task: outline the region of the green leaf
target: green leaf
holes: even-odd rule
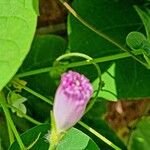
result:
[[[96,122],[97,120],[99,122],[100,119],[104,119],[104,117],[107,112],[107,105],[108,105],[107,101],[103,100],[99,98],[98,97],[96,101],[90,110],[86,115],[85,117],[92,120]],[[93,124],[92,125],[93,127]]]
[[[143,55],[146,61],[149,65],[150,67],[150,42],[146,40],[144,42],[143,40],[142,47],[143,51]]]
[[[1,0],[0,5],[0,11],[1,9],[0,18],[0,68],[0,91],[4,87],[13,76],[16,72],[22,63],[30,48],[31,43],[35,32],[37,19],[37,15],[35,11],[35,4],[33,7],[33,0],[27,1],[29,0]]]
[[[74,149],[79,150],[91,150],[92,147],[92,150],[100,150],[100,148],[98,148],[98,147],[87,135],[80,131],[74,128],[73,128],[69,130],[66,134],[64,138],[58,145],[57,150],[65,150],[63,149],[68,150]]]
[[[60,142],[57,147],[57,150],[69,150],[73,149],[80,150],[91,150],[92,147],[92,150],[99,150],[99,148],[97,146],[87,135],[80,131],[74,128],[73,128],[69,130]],[[24,133],[21,137],[26,146],[28,146],[37,139],[38,135],[41,133],[40,137],[39,138],[35,144],[32,148],[32,150],[40,149],[45,150],[47,150],[49,145],[48,142],[49,141],[46,141],[45,135],[47,135],[50,125],[51,124],[44,124],[37,126],[31,129]],[[9,150],[19,150],[19,147],[16,141],[15,143],[13,143]]]
[[[116,62],[115,80],[117,91],[118,99],[124,99],[137,100],[143,98],[150,98],[150,81],[149,83],[150,76],[150,70],[148,70],[143,66],[134,60],[130,59],[132,58],[129,58],[117,61]]]
[[[9,104],[17,108],[25,114],[26,114],[27,111],[25,105],[23,104],[26,100],[27,102],[27,98],[22,96],[19,94],[13,91],[8,94],[8,98],[7,99]],[[17,112],[17,114],[20,118],[21,117],[23,116],[21,114]],[[11,108],[12,112],[16,112],[16,110],[12,109]]]
[[[102,81],[104,82],[104,86],[100,92],[98,96],[104,99],[112,101],[115,101],[119,98],[117,98],[117,93],[115,79],[115,64],[116,63],[112,64],[108,70],[102,74]],[[98,86],[97,88],[99,80],[98,78],[93,82],[93,86],[95,90],[98,88]]]
[[[117,1],[113,0],[108,1],[104,0],[74,0],[73,3],[73,7],[76,11],[85,21],[94,26],[97,30],[101,31],[117,42],[122,45],[125,45],[125,38],[129,32],[130,32],[139,28],[139,24],[140,20],[136,12],[133,8],[133,4],[138,4],[137,0],[128,1],[124,0]],[[101,37],[86,27],[76,19],[70,14],[68,18],[68,24],[69,48],[71,52],[79,52],[84,53],[94,58],[97,58],[108,55],[121,52],[121,50],[120,49]],[[82,72],[89,77],[92,81],[96,78],[97,78],[96,74],[95,69],[92,65],[87,67],[80,67],[78,70]],[[110,62],[106,62],[108,63],[101,63],[100,66],[103,73],[109,66]],[[127,17],[121,18],[125,15],[129,17]]]
[[[30,146],[37,138],[39,135],[40,133],[40,136],[38,140],[32,148],[31,150],[41,149],[43,150],[47,150],[49,145],[44,136],[47,134],[50,126],[49,124],[43,124],[41,125],[40,125],[30,129],[23,134],[22,133],[21,137],[26,147]],[[19,146],[17,142],[14,142],[10,148],[8,149],[11,150],[20,150]]]
[[[140,64],[132,59],[133,58],[126,58],[128,59],[119,60],[115,63],[102,75],[102,79],[104,83],[104,87],[102,89],[99,94],[99,97],[103,98],[107,100],[116,101],[119,99],[123,99],[136,100],[143,98],[150,98],[150,81],[149,83],[150,76],[150,70],[148,70]],[[97,85],[98,79],[96,79],[93,84],[95,90],[97,87]]]
[[[32,2],[33,7],[37,15],[39,15],[39,0],[32,0],[34,1],[29,1],[27,2]]]
[[[126,40],[127,45],[133,50],[136,50],[142,48],[143,42],[144,41],[146,40],[146,37],[144,36],[145,35],[139,32],[134,31],[132,32],[131,32],[127,35]]]
[[[131,150],[149,150],[150,146],[150,131],[149,133],[150,129],[150,119],[148,116],[147,118],[143,118],[138,124],[136,128],[132,133],[129,141],[129,145],[128,149]]]
[[[126,40],[127,45],[133,50],[137,50],[139,49],[143,50],[143,55],[148,64],[150,65],[150,58],[149,60],[150,56],[150,42],[145,38],[147,37],[143,36],[145,35],[139,32],[134,32],[136,31],[132,32],[131,32],[127,35]]]
[[[149,29],[150,25],[150,9],[147,9],[147,11],[141,10],[139,7],[135,6],[134,7],[141,19],[144,25],[146,32],[147,38],[150,42],[150,27]]]
[[[148,41],[143,41],[142,46],[142,48],[147,56],[148,57],[150,58],[150,42]]]
[[[38,35],[37,37],[36,35],[31,48],[31,49],[22,66],[20,70],[20,72],[24,72],[32,70],[37,69],[44,67],[44,68],[47,67],[53,66],[53,62],[55,61],[57,57],[65,53],[66,49],[66,42],[62,37],[54,35]],[[53,95],[54,94],[55,82],[52,74],[55,72],[52,70],[51,69],[49,74],[49,72],[43,74],[39,74],[25,79],[35,91],[38,91],[39,89],[39,93],[48,95],[51,94]],[[58,71],[57,72],[58,74]]]
[[[36,69],[44,67],[48,67],[52,65],[53,65],[53,60],[54,62],[56,58],[64,53],[65,53],[66,47],[66,42],[62,37],[54,35],[36,35],[34,39],[32,44],[31,49],[25,60],[22,65],[20,71],[21,72],[30,71],[28,70]]]
[[[99,30],[106,34],[113,39],[119,43],[124,45],[126,35],[134,29],[137,29],[139,25],[138,24],[140,21],[137,15],[132,6],[134,4],[139,2],[137,0],[129,1],[124,0],[118,1],[94,0],[75,0],[73,3],[73,7],[80,16],[90,24],[97,28]],[[108,54],[110,55],[120,51],[117,47],[113,45],[109,42],[105,40],[89,29],[83,25],[78,21],[71,15],[69,15],[68,22],[69,47],[71,51],[75,51],[85,53],[91,56],[92,57],[100,57]],[[127,17],[121,18],[125,15],[129,17]]]

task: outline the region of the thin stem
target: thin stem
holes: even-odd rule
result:
[[[33,142],[33,143],[30,144],[27,148],[27,150],[29,150],[36,144],[39,139],[41,135],[41,133],[39,133],[37,137]]]
[[[58,143],[57,131],[56,128],[55,121],[52,110],[50,113],[51,119],[51,135],[49,137],[49,141],[50,142],[49,145],[50,143],[49,148],[48,150],[55,150]]]
[[[15,107],[9,104],[6,104],[7,106],[8,107],[12,109],[13,109],[20,114],[21,114],[21,116],[34,124],[38,125],[42,124],[42,123],[38,121],[23,113],[22,111]]]
[[[122,150],[120,148],[113,143],[107,139],[102,135],[95,130],[84,123],[80,121],[78,123],[83,127],[85,128],[96,136],[110,146],[116,150]]]
[[[0,92],[0,103],[4,111],[5,115],[12,130],[14,134],[21,149],[22,150],[26,150],[26,149],[22,141],[16,128],[14,124],[8,109],[6,105],[5,98],[2,92]]]
[[[53,104],[50,99],[49,99],[34,91],[28,87],[24,86],[26,87],[23,87],[24,90],[39,98],[43,100],[45,102],[50,104],[51,106]]]
[[[129,50],[125,48],[121,45],[115,41],[113,40],[109,37],[100,31],[95,28],[95,27],[91,25],[87,22],[81,17],[80,17],[74,9],[64,0],[60,0],[60,1],[73,16],[77,19],[84,25],[90,29],[90,30],[94,32],[101,37],[108,41],[122,50],[129,53],[131,56],[133,58],[147,68],[149,68],[148,64],[142,61],[135,56],[134,53],[133,53]]]
[[[10,146],[14,141],[14,135],[11,128],[8,120],[7,119],[6,117],[8,131],[10,143]]]
[[[49,99],[38,93],[34,91],[28,87],[21,84],[22,83],[17,81],[19,80],[15,81],[17,80],[14,80],[11,82],[20,86],[26,91],[37,97],[41,99],[45,102],[51,105],[53,104],[50,99]]]
[[[90,65],[94,63],[100,63],[104,62],[111,61],[124,58],[131,57],[131,55],[127,52],[123,52],[125,53],[116,54],[108,56],[106,56],[94,59],[90,61],[80,61],[72,63],[59,66],[55,67],[51,67],[43,68],[39,69],[26,72],[18,74],[18,75],[15,76],[19,78],[33,75],[44,73],[49,72],[53,69],[56,68],[72,68],[81,66]],[[133,51],[131,52],[135,54],[133,55],[139,55],[143,54],[141,50],[135,50],[137,51]]]
[[[74,53],[70,53],[64,54],[60,56],[56,59],[56,61],[60,61],[65,58],[68,57],[81,57],[87,59],[87,61],[92,61],[93,59],[93,58],[88,56],[88,55],[81,53],[76,53],[78,52]]]
[[[51,117],[51,135],[49,137],[49,143],[50,141],[49,149],[47,150],[56,150],[56,148],[59,142],[63,137],[65,134],[65,132],[59,132],[57,131],[54,117],[52,110],[50,115]]]
[[[21,116],[34,124],[38,125],[42,124],[42,123],[38,121],[27,115],[20,110],[18,108],[11,105],[7,103],[6,106],[7,104],[7,108],[8,107],[15,110],[17,113],[21,114]],[[9,92],[11,92],[11,90],[7,85],[6,87]]]
[[[10,145],[14,142],[15,138],[14,140],[14,135],[9,123],[9,122],[6,117],[7,124],[8,132],[9,137]],[[10,90],[8,86],[6,86],[7,90],[10,92]]]

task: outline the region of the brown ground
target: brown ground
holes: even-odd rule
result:
[[[126,143],[128,139],[130,132],[130,130],[134,129],[135,126],[138,121],[141,117],[142,115],[146,115],[150,114],[149,109],[150,104],[150,100],[123,100],[125,101],[112,102],[108,103],[108,110],[105,118],[110,126],[111,127],[116,131],[119,137]]]
[[[40,0],[40,14],[38,22],[38,27],[45,26],[52,24],[55,24],[64,22],[66,19],[66,12],[64,8],[60,2],[58,1],[60,0]]]

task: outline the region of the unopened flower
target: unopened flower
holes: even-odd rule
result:
[[[91,84],[87,78],[85,76],[73,71],[68,71],[70,72],[64,73],[61,77],[61,81],[56,93],[54,101],[54,105],[53,109],[56,126],[58,132],[62,132],[65,131],[74,125],[80,120],[83,115],[85,111],[86,106],[91,97],[93,93],[93,89]]]

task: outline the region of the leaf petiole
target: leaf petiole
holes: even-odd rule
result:
[[[27,150],[23,143],[17,130],[14,124],[8,109],[6,104],[4,95],[1,91],[0,94],[0,103],[3,109],[7,120],[9,125],[10,125],[11,129],[12,130],[14,134],[21,149],[22,150]]]

